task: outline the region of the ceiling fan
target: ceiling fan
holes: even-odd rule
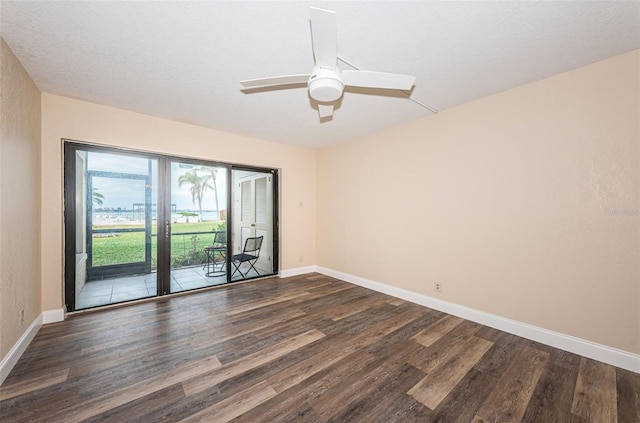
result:
[[[337,51],[337,33],[336,12],[312,7],[310,13],[312,42],[315,64],[311,74],[287,75],[240,81],[245,88],[255,88],[283,86],[297,84],[306,83],[311,98],[317,101],[320,119],[333,116],[334,102],[342,97],[345,86],[362,87],[378,89],[410,90],[414,83],[416,77],[407,75],[359,70],[342,70],[337,67],[338,56]]]

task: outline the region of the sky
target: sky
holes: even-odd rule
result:
[[[157,204],[157,160],[118,154],[88,152],[88,170],[143,175],[148,175],[150,160],[152,167],[152,202]],[[132,209],[134,203],[144,203],[144,180],[93,176],[93,185],[104,197],[102,208],[113,208]],[[180,188],[177,181],[180,176],[186,173],[194,166],[172,162],[171,167],[171,197],[178,210],[198,210],[198,205],[193,203],[191,194],[187,185]],[[221,210],[227,209],[226,202],[226,170],[222,168],[217,171],[218,202]],[[215,202],[213,190],[206,190],[202,205],[203,210],[215,210]]]

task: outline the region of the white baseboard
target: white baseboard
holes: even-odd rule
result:
[[[9,352],[2,360],[0,363],[0,385],[2,384],[20,358],[35,336],[43,323],[43,314],[39,314],[34,320],[12,348]]]
[[[628,352],[568,335],[552,331],[449,302],[370,280],[319,266],[314,266],[314,271],[414,303],[450,314],[494,328],[531,340],[618,367],[640,374],[640,355]]]
[[[59,309],[49,310],[42,312],[43,324],[46,324],[60,322],[65,320],[65,311],[64,307]]]
[[[36,335],[41,326],[45,324],[63,321],[65,317],[64,307],[60,309],[50,310],[45,311],[38,315],[11,349],[8,354],[4,357],[0,363],[0,385],[2,384],[31,342]]]
[[[307,267],[302,267],[294,268],[290,269],[280,270],[279,275],[280,278],[284,278],[293,276],[297,276],[303,274],[309,273],[318,271],[316,266],[305,266]]]

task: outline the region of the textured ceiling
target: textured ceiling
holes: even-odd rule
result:
[[[440,111],[454,106],[640,47],[640,3],[569,1],[546,2],[413,2],[391,1],[363,2],[65,2],[15,2],[2,0],[0,33],[42,91],[273,141],[309,147],[331,145],[432,113],[398,93],[387,92],[377,96],[366,90],[348,89],[330,121],[321,123],[305,88],[242,93],[239,80],[287,74],[310,73],[313,63],[309,21],[310,5],[337,11],[339,54],[366,70],[411,74],[417,77],[412,97]]]

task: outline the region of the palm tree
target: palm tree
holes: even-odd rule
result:
[[[104,199],[104,195],[99,192],[97,188],[92,188],[92,200],[93,204],[100,206],[104,205],[103,204]]]
[[[181,188],[185,185],[190,185],[189,190],[192,196],[192,202],[195,204],[197,200],[200,214],[200,218],[202,221],[202,202],[203,196],[205,189],[205,184],[203,184],[203,177],[199,175],[197,169],[191,169],[191,170],[182,175],[178,179],[178,184]]]
[[[214,196],[215,202],[215,208],[217,219],[219,219],[219,206],[217,188],[217,180],[216,176],[217,168],[206,166],[202,166],[197,170],[199,170],[205,173],[202,179],[203,187],[203,193],[208,188],[212,188]],[[209,185],[211,181],[214,185]]]

